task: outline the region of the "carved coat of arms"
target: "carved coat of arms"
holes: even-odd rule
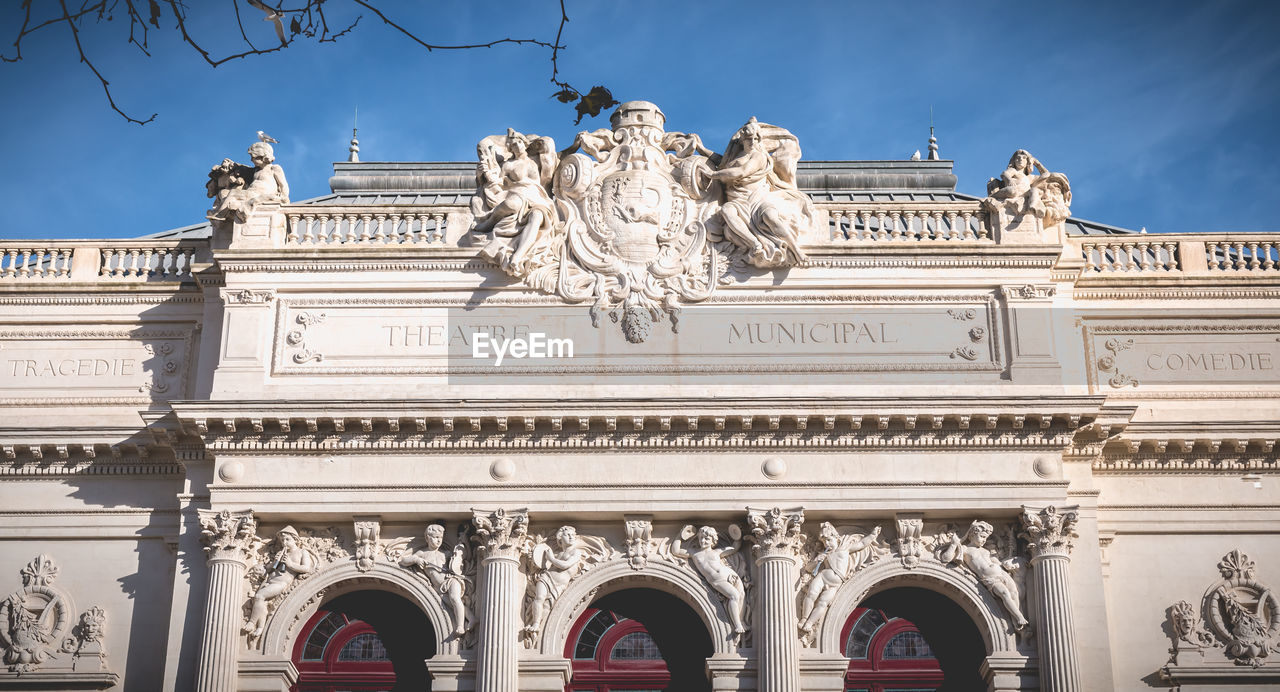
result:
[[[697,135],[664,131],[665,115],[652,103],[637,101],[622,104],[612,117],[612,130],[581,132],[569,148],[558,153],[551,138],[514,132],[487,137],[478,144],[477,193],[472,202],[474,232],[488,237],[481,254],[530,286],[575,303],[590,303],[593,322],[598,326],[601,315],[609,314],[631,342],[643,342],[664,314],[677,331],[681,304],[703,301],[728,279],[729,267],[780,267],[805,261],[799,238],[813,220],[812,202],[796,187],[796,169],[800,154],[798,140],[786,130],[751,120],[734,135],[723,157],[705,148]]]

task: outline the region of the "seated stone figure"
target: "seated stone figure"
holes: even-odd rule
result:
[[[289,188],[282,168],[276,163],[273,150],[269,143],[256,142],[248,148],[253,168],[225,159],[219,165],[212,167],[206,187],[208,197],[214,199],[214,205],[205,216],[212,221],[231,221],[243,224],[258,203],[289,203]]]
[[[1019,149],[1012,155],[1008,165],[999,178],[990,178],[987,185],[988,195],[982,202],[982,207],[994,218],[1001,219],[992,223],[1003,230],[1021,225],[1019,219],[1027,215],[1041,221],[1041,226],[1045,228],[1056,226],[1069,216],[1071,197],[1070,186],[1066,176],[1060,173],[1051,173],[1038,160],[1025,150]]]
[[[724,188],[725,200],[720,211],[725,238],[747,251],[750,263],[758,267],[776,267],[806,261],[807,257],[800,247],[800,238],[804,230],[812,224],[813,212],[812,201],[796,187],[796,167],[800,154],[798,142],[792,134],[780,127],[759,123],[753,116],[732,138],[718,169],[711,173],[712,179],[720,181]]]
[[[535,262],[534,258],[549,237],[557,218],[549,192],[549,184],[558,159],[553,140],[547,137],[527,136],[509,129],[507,135],[486,137],[477,146],[480,161],[477,168],[477,193],[470,205],[475,220],[473,230],[478,233],[493,233],[493,238],[481,251],[481,255],[496,262],[508,273],[520,275]]]

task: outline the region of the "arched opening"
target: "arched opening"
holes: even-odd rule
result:
[[[593,602],[574,623],[566,643],[565,657],[572,659],[573,673],[565,692],[602,692],[654,690],[707,691],[711,689],[705,670],[706,660],[714,651],[710,636],[696,613],[677,597],[654,589],[634,588],[611,593]]]
[[[427,616],[405,598],[385,591],[357,591],[339,596],[322,606],[306,623],[294,645],[292,659],[300,674],[294,692],[371,692],[430,689],[430,678],[424,661],[435,654],[435,636]]]
[[[888,692],[897,690],[958,692],[986,688],[979,671],[986,654],[981,633],[961,607],[941,594],[923,588],[899,587],[879,592],[865,599],[844,624],[841,637],[844,655],[851,659],[846,676],[846,690],[850,692]]]

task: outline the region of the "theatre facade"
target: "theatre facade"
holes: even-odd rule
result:
[[[562,141],[512,130],[481,139],[472,163],[389,163],[336,162],[329,196],[291,202],[286,169],[265,140],[210,170],[208,224],[132,240],[0,241],[0,689],[589,691],[632,690],[1262,690],[1280,682],[1280,476],[1280,232],[1144,234],[1072,217],[1070,180],[1020,149],[987,183],[986,197],[965,196],[933,143],[923,161],[807,161],[791,131],[750,118],[726,144],[704,142],[647,102],[626,102],[603,128]]]

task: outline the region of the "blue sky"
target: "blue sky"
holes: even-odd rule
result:
[[[1075,216],[1148,231],[1277,230],[1275,181],[1280,180],[1280,41],[1280,2],[965,3],[953,2],[569,2],[561,76],[582,90],[603,82],[620,100],[654,100],[668,116],[668,129],[699,133],[712,148],[722,149],[730,134],[750,116],[788,128],[799,137],[806,159],[903,159],[926,147],[931,104],[944,159],[954,159],[959,191],[979,195],[1019,147],[1072,179]],[[354,108],[358,107],[363,160],[473,160],[475,141],[509,126],[568,144],[577,130],[608,126],[603,116],[574,127],[572,109],[553,100],[547,51],[524,47],[427,53],[367,13],[354,31],[335,44],[296,43],[285,51],[210,68],[169,29],[152,33],[150,60],[126,43],[126,22],[85,26],[86,49],[112,84],[117,103],[136,116],[159,112],[155,122],[141,128],[110,112],[96,79],[78,63],[64,27],[54,27],[30,38],[20,64],[0,64],[4,101],[1,132],[8,159],[0,183],[7,218],[0,232],[4,238],[130,237],[201,222],[208,204],[203,187],[209,167],[227,156],[247,163],[245,151],[259,128],[282,140],[275,150],[297,200],[327,193],[332,161],[345,159]],[[543,0],[429,3],[385,0],[388,14],[437,43],[488,41],[502,36],[554,38],[559,4]],[[196,1],[190,23],[216,55],[238,49],[225,3]],[[8,1],[0,11],[0,43],[9,57],[19,3]],[[270,46],[275,33],[258,15],[247,15],[251,38]],[[335,14],[346,0],[329,0]]]

